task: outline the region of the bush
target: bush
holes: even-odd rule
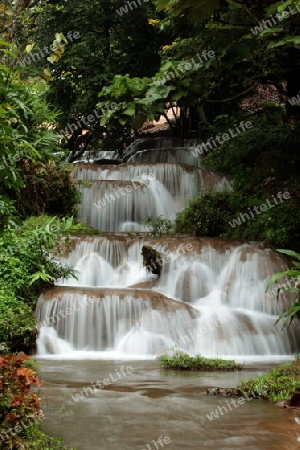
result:
[[[32,385],[40,386],[40,381],[36,378],[36,374],[32,369],[24,367],[24,361],[30,359],[24,354],[20,353],[16,355],[0,356],[0,384],[1,400],[0,404],[1,438],[1,448],[6,449],[22,449],[22,437],[24,430],[34,422],[43,418],[43,414],[40,408],[40,399],[29,390]]]
[[[300,138],[300,129],[292,129],[284,125],[278,126],[262,124],[255,124],[254,128],[233,138],[225,142],[206,157],[201,163],[205,168],[230,175],[236,177],[240,176],[250,182],[252,187],[256,191],[262,189],[264,180],[271,176],[277,181],[289,180],[292,174],[299,179],[299,168],[300,158],[298,150]],[[268,184],[264,186],[268,191]]]
[[[240,226],[237,235],[238,238],[260,240],[265,241],[274,248],[279,247],[288,247],[298,249],[300,244],[300,220],[298,207],[290,200],[288,200],[265,212],[252,218]],[[265,199],[261,199],[254,206],[258,206],[261,204],[265,203]],[[228,233],[228,236],[233,237],[236,235],[232,229],[232,233]]]
[[[48,437],[39,430],[39,423],[45,416],[40,408],[40,400],[36,394],[30,391],[32,387],[39,387],[41,383],[36,376],[36,372],[31,367],[31,361],[27,355],[21,353],[14,355],[0,356],[0,421],[1,425],[0,430],[0,450],[67,450],[60,440]]]
[[[34,425],[27,429],[24,435],[24,440],[27,446],[28,450],[76,450],[75,446],[71,448],[65,446],[62,439],[53,438],[46,435],[38,428],[38,425]]]
[[[226,142],[204,158],[201,163],[205,168],[226,174],[232,178],[233,191],[227,194],[211,194],[193,199],[188,205],[186,209],[177,216],[176,225],[176,231],[190,233],[200,236],[218,236],[236,239],[261,240],[274,247],[284,247],[300,250],[300,219],[299,215],[300,159],[298,150],[300,139],[300,129],[293,130],[283,125],[267,125],[256,124],[254,128]],[[244,214],[263,204],[268,200],[272,202],[272,195],[276,196],[278,192],[286,192],[290,193],[290,198],[260,214],[254,214],[245,221],[240,221],[240,225],[231,226],[229,222],[237,218],[240,214]]]
[[[74,215],[78,203],[80,199],[79,191],[77,188],[77,182],[71,177],[71,168],[62,163],[61,165],[54,160],[47,160],[47,162],[35,164],[22,161],[20,165],[24,186],[15,198],[11,192],[11,197],[15,199],[18,212],[24,217],[43,214],[66,216]]]
[[[288,398],[290,396],[295,392],[297,384],[297,378],[299,375],[299,371],[290,364],[284,364],[272,370],[265,375],[261,376],[256,379],[249,379],[244,381],[238,386],[238,390],[244,395],[247,395],[254,398],[258,398],[266,400],[278,402]]]
[[[54,224],[50,222],[40,227],[36,227],[34,230],[26,229],[27,225],[25,221],[22,227],[7,229],[0,237],[0,276],[6,286],[19,298],[28,303],[35,303],[36,297],[40,294],[42,290],[52,285],[56,279],[70,275],[72,271],[55,260],[54,256],[50,256],[50,252],[54,247],[58,247],[58,241],[60,237],[67,229],[62,223]]]
[[[229,194],[225,193],[215,193],[207,195],[201,197],[197,197],[191,200],[186,208],[180,213],[177,216],[175,224],[175,231],[177,232],[194,234],[197,236],[205,236],[216,237],[221,235],[227,231],[228,227],[228,223],[231,213],[231,209],[229,205]]]
[[[173,225],[172,221],[166,218],[161,215],[161,216],[155,218],[151,218],[149,217],[145,223],[149,230],[147,233],[147,236],[154,237],[162,237],[167,234],[169,234],[173,232]]]
[[[23,227],[7,229],[0,237],[0,277],[2,281],[0,293],[0,342],[6,343],[6,345],[11,351],[30,350],[35,347],[36,335],[36,324],[34,316],[34,311],[37,298],[44,289],[52,285],[56,279],[73,275],[73,271],[57,262],[54,257],[49,255],[54,246],[60,251],[59,238],[73,226],[73,219],[67,219],[53,223],[53,219],[42,226],[38,225],[33,229],[32,218],[24,223]]]
[[[7,289],[0,289],[0,342],[11,351],[14,352],[22,350],[27,352],[31,350],[35,344],[37,333],[36,322],[32,308],[17,298],[16,295]]]

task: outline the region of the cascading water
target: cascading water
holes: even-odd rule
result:
[[[148,217],[164,216],[172,220],[197,191],[226,190],[232,188],[227,180],[191,165],[174,163],[169,159],[160,158],[164,163],[154,162],[158,151],[165,155],[172,153],[170,149],[163,150],[158,140],[154,152],[141,142],[136,145],[136,155],[131,148],[126,159],[139,160],[139,153],[148,152],[147,163],[137,164],[128,163],[117,166],[102,166],[87,164],[75,164],[74,171],[76,178],[82,181],[82,199],[79,212],[80,220],[111,234],[104,236],[72,238],[70,253],[61,261],[76,269],[77,279],[58,280],[57,286],[40,296],[36,312],[40,327],[37,345],[39,355],[59,355],[64,358],[119,357],[155,357],[175,346],[186,352],[214,356],[253,358],[269,358],[291,354],[296,344],[296,329],[284,330],[273,322],[291,301],[287,297],[278,302],[265,293],[267,283],[274,272],[286,269],[284,260],[276,253],[255,243],[243,244],[223,239],[179,237],[150,238],[143,234],[132,238],[128,232],[142,231]],[[153,274],[157,266],[142,267],[142,246],[150,246],[160,253],[160,278]],[[178,147],[173,155],[184,154],[184,162],[189,162],[186,149]],[[170,146],[170,141],[166,140],[165,146]]]
[[[156,217],[163,215],[172,221],[175,217],[176,213],[180,208],[167,189],[157,179],[143,179],[145,180],[127,181],[95,181],[88,187],[84,187],[82,191],[82,201],[79,211],[79,218],[84,222],[94,227],[104,231],[142,231],[144,228],[143,224],[150,217]]]
[[[57,287],[46,292],[39,300],[37,307],[37,317],[42,326],[38,344],[40,354],[60,354],[66,357],[85,357],[113,355],[149,357],[165,353],[174,346],[193,354],[252,357],[290,354],[296,338],[295,330],[285,331],[274,325],[277,316],[287,304],[283,300],[279,303],[274,299],[270,300],[265,292],[266,284],[272,273],[282,268],[283,261],[273,252],[253,244],[240,244],[218,239],[167,238],[163,241],[155,238],[134,238],[119,235],[107,237],[74,238],[73,249],[63,262],[68,263],[78,271],[77,279],[59,280]],[[141,263],[141,250],[143,245],[148,245],[158,250],[164,256],[160,278],[148,276]]]

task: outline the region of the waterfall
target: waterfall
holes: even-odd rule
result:
[[[39,332],[37,343],[38,354],[49,357],[80,358],[101,357],[152,358],[168,352],[173,348],[192,354],[200,353],[207,356],[234,357],[256,359],[291,355],[297,346],[297,325],[282,330],[281,325],[274,324],[279,314],[291,305],[292,297],[286,293],[279,301],[265,292],[268,281],[273,273],[287,269],[284,257],[256,242],[243,243],[225,239],[199,238],[180,236],[154,238],[147,236],[145,222],[150,217],[163,216],[171,220],[185,207],[189,198],[199,192],[226,191],[231,189],[230,180],[198,167],[188,147],[195,144],[167,138],[163,140],[147,139],[136,141],[125,153],[126,164],[114,165],[74,164],[74,175],[81,183],[82,200],[79,209],[79,219],[108,234],[102,235],[72,237],[68,254],[60,257],[61,262],[74,268],[76,278],[57,280],[55,287],[45,292],[39,299],[36,310]],[[155,266],[143,267],[142,246],[149,246],[159,252],[159,260],[152,263],[160,265],[160,276],[155,275]]]
[[[143,225],[149,217],[157,217],[162,215],[171,220],[175,219],[176,212],[180,210],[180,206],[165,187],[160,182],[155,179],[145,179],[143,182],[139,181],[115,181],[109,180],[92,182],[90,186],[82,188],[82,201],[79,210],[79,218],[84,222],[103,231],[139,231],[144,229]]]
[[[99,166],[88,164],[77,164],[74,170],[74,176],[79,180],[118,180],[122,181],[127,180],[138,180],[139,178],[146,179],[150,176],[159,182],[169,191],[171,195],[181,199],[182,207],[183,208],[187,200],[198,192],[201,185],[201,171],[183,164],[168,164],[155,163],[151,164],[124,164],[117,166]],[[202,177],[204,182],[204,177]]]
[[[108,351],[113,350],[117,352],[142,355],[161,353],[163,349],[167,348],[179,340],[185,329],[187,323],[191,322],[198,315],[189,306],[168,298],[161,294],[139,290],[121,289],[87,289],[57,288],[40,297],[36,311],[38,322],[41,329],[37,343],[40,353],[50,353],[63,354],[68,352],[85,351]]]
[[[149,150],[145,150],[139,151],[130,157],[128,160],[129,163],[151,163],[155,162],[160,163],[175,163],[191,165],[191,166],[198,167],[198,157],[195,157],[191,152],[189,148],[176,147],[178,148],[164,148],[163,151],[161,149]]]
[[[291,354],[293,345],[296,341],[296,329],[284,330],[274,324],[277,317],[289,304],[288,296],[280,302],[269,298],[265,291],[268,280],[273,273],[281,268],[284,262],[278,254],[253,243],[245,244],[219,239],[192,239],[187,237],[163,239],[118,235],[106,237],[102,236],[79,237],[74,239],[72,251],[61,261],[72,266],[78,273],[77,279],[58,280],[57,286],[40,297],[37,307],[37,315],[41,330],[38,342],[39,354],[52,354],[87,355],[92,352],[100,352],[144,357],[162,354],[174,346],[192,354],[247,357]],[[156,249],[165,257],[160,278],[150,276],[142,265],[141,250],[143,245],[148,245]]]

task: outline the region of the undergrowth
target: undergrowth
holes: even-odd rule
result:
[[[260,376],[255,379],[249,379],[244,381],[238,385],[238,389],[242,395],[246,395],[255,398],[277,402],[284,400],[291,396],[296,390],[299,383],[297,379],[300,374],[300,370],[292,364],[284,364],[271,370],[265,375]]]
[[[173,356],[168,356],[164,355],[160,357],[160,363],[163,368],[169,370],[180,370],[203,371],[231,371],[242,370],[243,366],[237,363],[233,360],[224,360],[217,358],[212,359],[204,357],[200,355],[191,356],[187,354],[183,354],[178,352],[174,352]]]

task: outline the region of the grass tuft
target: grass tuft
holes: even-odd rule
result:
[[[179,370],[202,371],[234,371],[243,369],[243,365],[238,364],[233,360],[225,360],[217,358],[212,359],[204,357],[200,355],[191,356],[187,354],[175,353],[171,356],[164,355],[160,357],[160,363],[163,368],[169,370]]]

